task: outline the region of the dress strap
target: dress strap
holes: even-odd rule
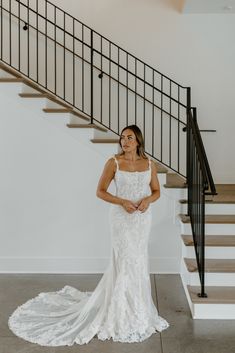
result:
[[[114,159],[116,163],[117,169],[118,171],[119,169],[119,167],[118,162],[115,156],[113,156]]]
[[[148,157],[149,161],[149,170],[151,170],[151,159],[149,158]]]

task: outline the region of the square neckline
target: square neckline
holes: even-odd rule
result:
[[[115,158],[115,154],[113,157],[116,163],[117,167],[116,172],[118,172],[119,170],[119,172],[130,173],[134,174],[137,173],[145,173],[151,171],[151,162],[150,158],[147,157],[149,162],[148,167],[149,168],[143,171],[131,171],[121,170],[119,169],[119,165],[116,156]]]

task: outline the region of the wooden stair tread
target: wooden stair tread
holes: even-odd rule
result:
[[[66,123],[67,127],[72,128],[93,128],[97,129],[101,131],[107,132],[107,129],[104,128],[94,124],[67,124]]]
[[[188,186],[185,184],[186,180],[186,179],[179,175],[175,173],[167,173],[166,184],[164,184],[164,187],[167,188],[185,188]]]
[[[215,186],[217,190],[217,192],[221,192],[222,193],[227,192],[231,192],[235,193],[235,184],[215,184]]]
[[[206,246],[217,247],[235,247],[235,235],[206,235],[205,238],[205,244]],[[192,235],[181,235],[185,245],[188,246],[193,246],[194,244]]]
[[[227,198],[223,197],[218,198],[220,199],[208,200],[210,199],[206,200],[205,199],[205,204],[209,205],[218,204],[235,204],[235,199],[234,199],[229,196]],[[182,204],[186,204],[188,203],[187,200],[180,200],[179,202]]]
[[[118,143],[119,141],[119,139],[109,138],[111,139],[91,139],[90,141],[93,143]]]
[[[205,259],[205,272],[214,273],[235,273],[235,259]],[[198,272],[197,266],[196,259],[190,258],[184,258],[184,261],[186,265],[189,272]]]
[[[68,113],[72,111],[70,108],[43,108],[43,111],[47,113]]]
[[[40,92],[38,93],[19,93],[19,96],[23,98],[41,98],[48,97],[48,94],[44,93],[40,93]]]
[[[191,286],[187,286],[191,300],[194,304],[198,303],[213,304],[235,304],[235,287],[229,286],[230,287],[222,286],[206,286],[205,291],[208,296],[207,298],[201,298],[196,294],[200,293],[200,287],[198,286]]]
[[[205,201],[206,204],[234,204],[235,202],[235,193],[233,190],[232,192],[220,193],[220,191],[217,195],[211,196],[206,196]],[[188,200],[184,199],[182,199],[178,201],[182,204],[187,204],[188,202]]]
[[[235,215],[206,215],[205,218],[205,223],[208,224],[235,224]],[[179,216],[182,222],[185,223],[190,223],[190,217],[184,214],[179,214]]]
[[[23,82],[23,79],[21,78],[15,77],[15,78],[13,77],[11,78],[0,78],[0,83],[10,83],[19,82]]]

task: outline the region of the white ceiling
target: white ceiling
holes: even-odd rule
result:
[[[182,11],[184,13],[219,13],[228,14],[235,13],[235,0],[184,0],[184,3]]]

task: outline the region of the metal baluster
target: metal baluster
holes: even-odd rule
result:
[[[11,0],[9,3],[9,63],[11,66],[12,56],[11,40],[12,35],[11,26]]]
[[[20,2],[18,2],[18,53],[19,51],[18,58],[18,69],[21,73],[21,36],[20,38],[21,29],[20,24],[21,26],[20,18],[21,14],[20,13]]]
[[[66,58],[65,53],[66,37],[65,33],[66,21],[65,13],[64,11],[63,22],[64,29],[63,44],[64,45],[63,52],[63,81],[64,85],[63,90],[63,98],[65,101],[66,93],[66,80],[65,82],[66,76],[66,66],[65,62]]]
[[[135,126],[137,123],[137,61],[135,57]]]
[[[109,41],[109,129],[111,125],[111,44]]]
[[[0,42],[1,48],[1,60],[3,57],[3,10],[2,5],[3,7],[2,0],[1,1],[1,44]]]
[[[30,74],[30,63],[29,59],[30,61],[29,42],[29,28],[30,30],[29,21],[29,0],[27,0],[27,21],[28,25],[27,34],[27,66],[28,64],[27,69],[27,76],[30,77],[29,72]]]
[[[178,124],[177,125],[178,129],[177,133],[178,131],[178,140],[177,138],[178,143],[177,150],[178,150],[177,163],[177,169],[179,173],[180,169],[180,102],[179,104],[180,100],[180,88],[178,84],[177,88],[178,86],[178,111],[177,120]]]
[[[56,95],[57,89],[57,76],[56,78],[57,72],[57,67],[56,54],[57,50],[56,45],[56,37],[57,39],[56,32],[56,7],[54,7],[54,71],[55,69],[54,74],[54,91]]]
[[[101,124],[103,120],[103,40],[102,36],[100,37],[101,39],[100,45],[101,49],[101,71],[100,82],[101,88],[100,86],[101,92],[101,101],[100,110]]]
[[[75,67],[75,21],[73,17],[73,71],[72,69],[73,73],[73,106],[75,106],[75,74],[76,76]]]
[[[169,165],[171,166],[171,141],[172,143],[171,139],[172,125],[172,120],[171,122],[172,117],[171,112],[171,89],[172,91],[171,83],[171,79],[170,81],[170,89],[169,96],[170,94],[169,103],[169,115],[170,113],[169,118]]]
[[[91,59],[91,78],[90,76],[91,82],[90,81],[91,88],[91,106],[90,110],[91,120],[91,125],[93,122],[93,30],[91,30],[91,41],[90,45],[91,47],[90,51]]]
[[[39,57],[38,59],[39,54],[39,50],[37,49],[39,49],[38,38],[38,0],[36,2],[36,13],[37,11],[36,16],[36,81],[38,84],[39,70]]]
[[[118,46],[118,88],[117,95],[118,97],[117,102],[117,106],[118,112],[117,110],[118,122],[118,136],[120,133],[120,65],[119,67],[120,63],[120,51]]]
[[[128,108],[129,110],[128,103],[128,93],[129,95],[128,88],[129,81],[128,70],[128,53],[126,53],[126,124],[128,127]]]
[[[187,163],[186,172],[187,184],[189,183],[190,169],[190,161],[189,148],[190,134],[189,136],[190,131],[189,127],[190,123],[189,118],[190,120],[191,97],[191,91],[190,87],[187,87],[187,108],[186,112],[187,118],[187,126],[186,133],[187,133],[186,140],[187,138],[186,147],[186,159]],[[188,204],[188,215],[189,213],[189,202]]]
[[[48,79],[47,62],[47,54],[48,56],[47,49],[47,36],[48,38],[47,29],[47,1],[45,1],[45,85],[47,89],[48,85]]]
[[[84,25],[82,25],[82,111],[84,111]]]
[[[161,146],[160,150],[161,154],[161,161],[163,161],[163,77],[161,74]]]
[[[145,140],[146,134],[145,123],[146,107],[146,89],[145,85],[146,73],[146,67],[144,63],[144,90],[143,94],[144,98],[143,105],[143,132],[144,142]]]
[[[154,89],[155,83],[154,70],[152,70],[152,87],[153,85],[152,92],[152,155],[154,155],[154,104],[155,94]]]

